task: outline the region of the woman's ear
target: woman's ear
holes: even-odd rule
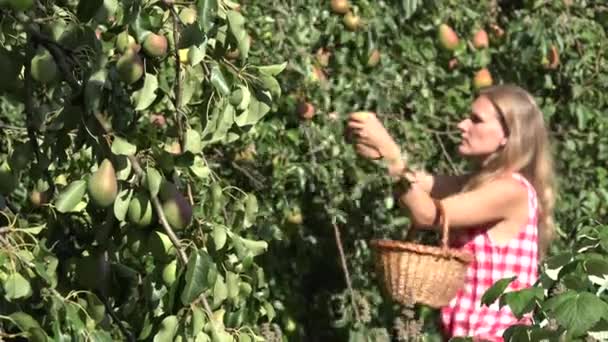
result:
[[[508,141],[508,138],[507,137],[503,137],[500,142],[500,146],[503,147],[505,146]]]

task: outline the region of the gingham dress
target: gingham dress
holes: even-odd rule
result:
[[[445,337],[466,336],[474,337],[476,340],[503,341],[502,335],[507,328],[514,324],[529,323],[529,316],[519,320],[513,315],[508,306],[499,309],[498,300],[489,307],[481,304],[481,299],[486,290],[499,280],[507,277],[518,276],[505,291],[513,291],[532,286],[538,278],[537,264],[538,260],[537,229],[537,219],[538,207],[536,193],[532,185],[520,174],[513,174],[514,178],[520,182],[528,190],[528,209],[529,215],[527,223],[521,229],[519,234],[505,245],[498,245],[492,242],[488,234],[488,227],[461,231],[453,236],[452,245],[469,251],[476,257],[468,269],[463,287],[445,308],[441,308],[441,315]]]

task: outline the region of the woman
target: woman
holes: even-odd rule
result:
[[[368,158],[385,157],[390,175],[396,178],[405,177],[412,185],[398,194],[400,205],[408,208],[413,224],[418,227],[437,227],[440,220],[433,199],[441,200],[453,231],[451,245],[469,250],[475,257],[466,274],[465,284],[447,306],[441,309],[442,327],[447,339],[454,336],[472,336],[479,340],[502,341],[502,334],[510,325],[530,322],[529,316],[519,321],[506,306],[499,310],[497,302],[489,307],[480,305],[481,297],[488,288],[502,278],[517,276],[506,291],[531,287],[538,279],[537,266],[553,235],[554,178],[547,131],[542,114],[531,95],[520,87],[509,85],[501,85],[484,89],[472,104],[470,115],[458,124],[462,139],[458,149],[459,154],[472,162],[474,172],[462,175],[433,175],[418,171],[411,171],[400,157],[400,149],[375,115],[350,115],[348,126],[355,136],[357,153]]]

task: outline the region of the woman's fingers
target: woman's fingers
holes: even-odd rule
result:
[[[355,120],[349,120],[347,124],[347,127],[353,129],[361,129],[365,127],[366,126],[365,122],[363,122]]]
[[[357,153],[366,158],[371,159],[378,159],[382,158],[382,156],[380,152],[375,148],[367,145],[363,143],[358,142],[355,146]]]

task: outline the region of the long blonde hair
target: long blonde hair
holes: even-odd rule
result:
[[[538,197],[539,209],[538,225],[539,229],[539,255],[543,258],[554,235],[553,211],[555,200],[555,190],[554,171],[547,128],[544,121],[542,113],[531,95],[523,89],[514,85],[496,85],[482,90],[479,96],[485,96],[493,103],[502,118],[508,137],[506,144],[487,158],[478,171],[474,173],[465,186],[465,190],[470,190],[499,176],[505,172],[520,172],[534,187]]]

